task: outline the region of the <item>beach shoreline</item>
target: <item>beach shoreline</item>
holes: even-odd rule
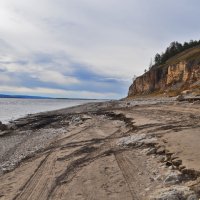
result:
[[[9,130],[1,131],[0,144],[0,200],[9,199],[67,199],[120,199],[159,199],[178,195],[184,199],[192,197],[199,198],[199,192],[200,162],[198,145],[200,128],[200,112],[198,103],[178,102],[173,98],[141,99],[135,100],[127,100],[90,103],[69,108],[29,115],[7,124]],[[192,143],[193,149],[189,148]]]

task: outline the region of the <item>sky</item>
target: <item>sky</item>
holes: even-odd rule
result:
[[[134,75],[139,76],[143,74],[144,70],[148,68],[150,61],[156,53],[164,51],[167,46],[170,42],[175,41],[183,42],[192,39],[199,39],[200,28],[199,24],[200,16],[199,8],[200,6],[200,0],[89,0],[0,0],[0,93],[5,94],[15,94],[36,95],[52,97],[81,98],[97,98],[118,99],[126,96]]]

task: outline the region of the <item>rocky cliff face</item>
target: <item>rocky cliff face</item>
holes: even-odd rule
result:
[[[136,79],[130,87],[129,90],[128,97],[139,95],[149,94],[157,92],[157,93],[161,93],[165,94],[169,93],[173,91],[174,93],[178,94],[185,90],[194,90],[198,93],[200,90],[200,48],[197,54],[196,50],[194,55],[191,53],[181,54],[181,57],[173,58],[173,62],[169,61],[164,66],[154,67],[150,70],[141,76]]]

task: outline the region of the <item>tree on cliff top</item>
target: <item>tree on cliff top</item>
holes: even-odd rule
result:
[[[136,79],[137,77],[135,74],[132,79],[133,83]]]
[[[152,66],[158,66],[165,63],[167,60],[176,55],[179,53],[180,53],[190,48],[194,47],[198,45],[200,45],[200,39],[199,41],[193,40],[195,41],[191,40],[189,41],[191,42],[186,42],[183,44],[180,43],[176,41],[170,43],[169,47],[166,48],[165,52],[161,54],[157,53],[154,58],[154,60],[155,64]]]

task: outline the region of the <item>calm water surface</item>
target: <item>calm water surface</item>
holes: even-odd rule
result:
[[[45,111],[57,110],[58,109],[70,107],[83,104],[90,102],[97,102],[97,100],[79,100],[53,99],[14,99],[0,98],[0,119],[3,123],[7,123],[8,121],[13,120],[26,115]]]

